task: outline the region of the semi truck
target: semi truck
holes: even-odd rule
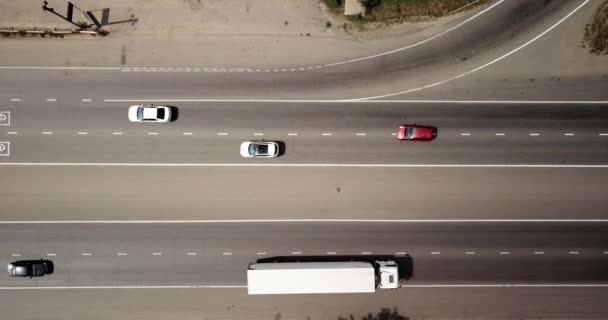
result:
[[[378,289],[395,289],[399,287],[399,279],[398,266],[395,261],[347,261],[343,262],[284,262],[256,263],[250,264],[247,273],[248,294],[252,295],[265,294],[305,294],[328,293],[363,293],[374,292]]]

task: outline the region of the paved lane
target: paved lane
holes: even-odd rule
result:
[[[230,168],[172,167],[0,167],[2,220],[149,220],[214,219],[498,219],[588,219],[607,218],[608,204],[605,198],[605,186],[608,180],[608,170],[601,168],[318,168],[270,168],[250,167]]]
[[[242,159],[238,153],[238,145],[243,141],[253,139],[281,140],[286,144],[285,156],[264,163],[324,163],[513,164],[603,164],[608,162],[608,110],[605,105],[549,104],[519,104],[373,103],[357,104],[335,103],[243,103],[183,102],[167,103],[179,107],[178,121],[168,124],[135,124],[127,122],[126,111],[131,102],[111,102],[62,100],[48,101],[29,101],[8,102],[3,108],[10,112],[11,125],[0,128],[4,141],[10,141],[10,156],[0,158],[4,162],[125,162],[148,163],[252,163],[252,159]],[[438,128],[438,139],[429,143],[405,143],[397,141],[393,135],[395,128],[404,122],[432,125]]]
[[[46,257],[56,262],[55,273],[47,277],[33,280],[4,277],[0,278],[0,286],[109,286],[166,285],[245,285],[246,266],[257,259],[278,256],[329,256],[338,255],[366,257],[370,255],[409,255],[413,261],[413,275],[404,285],[447,284],[589,284],[608,283],[608,235],[606,223],[582,223],[309,223],[232,223],[198,224],[106,224],[0,225],[0,263],[5,264],[10,260]]]

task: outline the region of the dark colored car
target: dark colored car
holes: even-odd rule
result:
[[[396,135],[397,139],[402,140],[411,140],[415,141],[417,140],[428,141],[434,139],[436,135],[436,128],[429,126],[420,126],[415,124],[413,125],[402,125],[398,127],[396,131]]]
[[[40,277],[49,274],[53,273],[54,269],[53,261],[40,259],[41,260],[25,260],[17,261],[13,262],[8,265],[8,272],[10,276],[15,277]]]

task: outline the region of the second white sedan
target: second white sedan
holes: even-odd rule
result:
[[[164,106],[138,105],[130,107],[128,113],[128,117],[131,122],[171,122],[171,108]]]
[[[279,154],[279,145],[277,142],[267,141],[245,141],[240,146],[240,153],[242,157],[251,158],[257,158],[259,157],[264,158],[268,158],[277,157]]]

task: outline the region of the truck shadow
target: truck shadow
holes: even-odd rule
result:
[[[408,280],[412,278],[414,270],[412,257],[408,255],[403,256],[383,255],[324,255],[322,256],[277,256],[258,259],[256,263],[304,262],[338,262],[357,261],[373,263],[375,261],[386,261],[391,260],[397,263],[399,271],[399,280]]]

